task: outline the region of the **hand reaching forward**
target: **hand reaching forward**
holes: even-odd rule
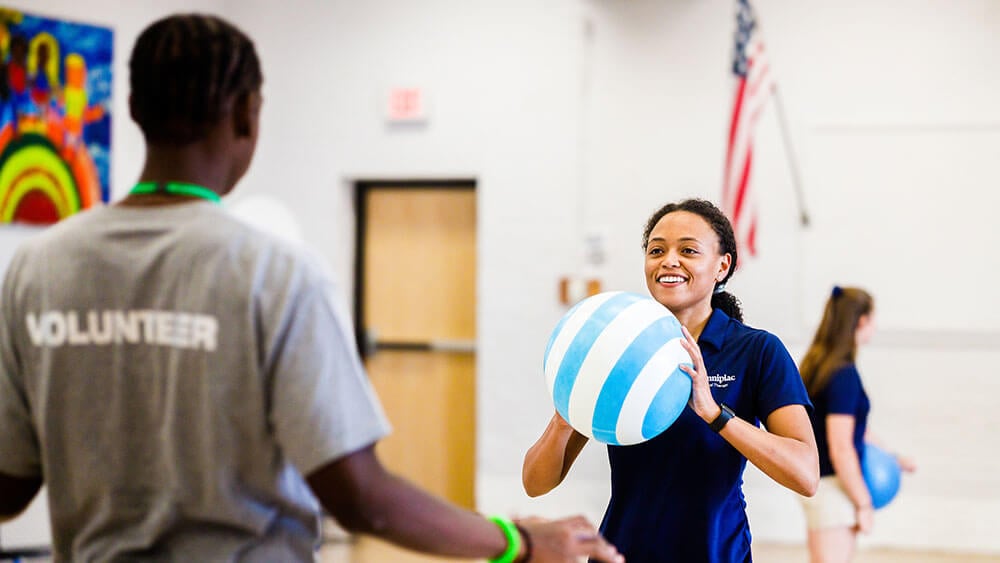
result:
[[[617,550],[602,537],[594,526],[584,516],[575,516],[557,520],[545,520],[538,518],[518,519],[517,523],[528,533],[532,547],[531,563],[576,563],[582,556],[607,563],[622,563],[626,560]]]
[[[917,467],[915,462],[911,458],[899,455],[895,455],[896,459],[901,468],[905,472],[912,473],[916,471]]]
[[[692,378],[692,390],[689,405],[696,414],[707,422],[713,421],[721,412],[721,408],[715,400],[712,395],[703,358],[696,340],[686,327],[681,326],[684,337],[680,342],[682,346],[689,354],[692,360],[693,367],[685,365],[679,367]]]

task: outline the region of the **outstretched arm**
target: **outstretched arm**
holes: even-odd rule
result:
[[[479,514],[463,509],[430,495],[387,471],[378,460],[371,446],[331,462],[307,476],[308,483],[323,505],[342,526],[353,532],[372,534],[403,547],[430,554],[470,558],[490,558],[503,554],[508,543],[500,528]],[[622,561],[614,547],[604,541],[593,526],[581,516],[553,521],[526,519],[518,522],[529,535],[533,550],[531,562],[575,561],[582,556],[588,556],[599,561],[614,562]],[[523,558],[523,550],[517,561]]]
[[[540,438],[526,453],[522,469],[522,480],[525,491],[530,497],[537,497],[550,491],[560,484],[589,439],[572,428],[558,413],[554,413],[548,425]]]
[[[0,472],[0,523],[13,519],[26,509],[41,488],[42,482],[41,478],[29,478],[15,477]]]
[[[812,496],[815,492],[819,479],[818,453],[814,434],[805,408],[801,405],[789,405],[778,408],[769,414],[765,423],[767,431],[737,417],[730,420],[719,434],[756,466],[778,483],[804,496]],[[702,355],[696,341],[687,329],[683,328],[685,339],[680,342],[691,356],[694,366],[681,366],[692,377],[692,393],[689,404],[698,416],[709,423],[719,416],[721,408],[712,396]]]

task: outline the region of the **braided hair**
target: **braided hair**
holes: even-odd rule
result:
[[[723,212],[711,202],[701,199],[689,199],[678,202],[666,204],[651,215],[646,224],[643,236],[643,249],[647,248],[650,235],[657,224],[667,214],[678,211],[685,211],[696,214],[705,220],[717,235],[719,239],[719,251],[721,255],[731,254],[731,265],[724,279],[716,284],[711,303],[712,308],[720,309],[732,318],[743,321],[743,314],[741,304],[736,296],[724,290],[725,285],[736,271],[738,260],[737,246],[733,228],[729,220]]]
[[[149,143],[183,145],[203,139],[211,127],[228,115],[240,99],[258,91],[262,83],[260,64],[253,44],[248,36],[231,24],[215,16],[199,14],[182,14],[163,18],[148,26],[137,39],[129,61],[132,115]]]

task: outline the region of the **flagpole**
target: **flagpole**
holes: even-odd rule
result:
[[[805,204],[800,172],[797,159],[793,149],[788,125],[783,102],[777,83],[772,85],[774,98],[778,117],[782,133],[782,138],[786,153],[792,178],[793,186],[797,199],[800,218],[800,223],[803,228],[809,227],[810,221]]]

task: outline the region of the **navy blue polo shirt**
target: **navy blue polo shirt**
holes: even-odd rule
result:
[[[675,422],[657,437],[637,445],[608,447],[611,470],[611,497],[601,527],[602,532],[631,563],[663,563],[738,562],[751,561],[751,539],[741,481],[747,459],[715,432],[687,406]],[[794,362],[780,340],[766,331],[750,328],[715,308],[698,340],[705,363],[713,396],[717,402],[726,404],[742,419],[757,424],[778,408],[792,404],[811,405]]]
[[[827,434],[827,416],[831,414],[845,414],[855,417],[853,441],[859,460],[861,460],[864,452],[864,438],[870,406],[870,402],[863,386],[856,367],[853,363],[841,367],[832,374],[826,386],[812,397],[815,408],[810,416],[816,438],[819,456],[821,477],[835,474],[830,458]]]

